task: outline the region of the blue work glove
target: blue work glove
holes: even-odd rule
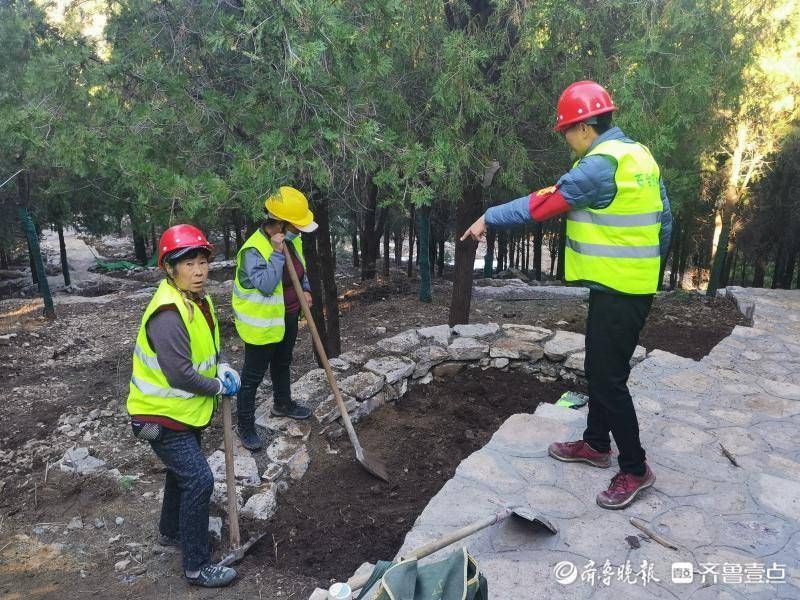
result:
[[[217,379],[221,382],[222,386],[221,392],[225,395],[235,395],[239,390],[241,386],[241,382],[239,374],[226,363],[220,363],[218,366],[218,375]]]

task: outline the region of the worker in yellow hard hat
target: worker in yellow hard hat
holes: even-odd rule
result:
[[[272,415],[301,419],[309,418],[311,410],[291,400],[290,366],[297,333],[300,303],[285,265],[284,247],[288,249],[309,306],[312,302],[300,235],[301,231],[309,234],[318,228],[303,192],[285,185],[265,201],[265,221],[239,250],[232,296],[232,304],[237,332],[245,344],[245,356],[241,376],[242,385],[237,398],[237,432],[245,448],[256,451],[261,449],[262,441],[255,427],[255,398],[257,389],[269,367],[273,388]]]

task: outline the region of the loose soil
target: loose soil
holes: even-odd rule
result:
[[[392,560],[413,522],[428,502],[453,475],[457,466],[468,455],[484,446],[492,435],[509,416],[519,413],[532,413],[541,402],[552,403],[567,389],[582,391],[582,387],[562,382],[544,383],[524,372],[501,372],[472,368],[464,371],[457,377],[411,388],[407,397],[372,414],[358,425],[358,435],[363,446],[386,461],[390,482],[384,483],[369,475],[353,458],[352,448],[346,438],[339,439],[333,448],[338,454],[321,453],[315,456],[306,475],[282,496],[278,511],[268,527],[275,535],[274,542],[261,544],[254,557],[280,569],[319,578],[321,587],[327,587],[329,580],[350,576],[364,561]]]

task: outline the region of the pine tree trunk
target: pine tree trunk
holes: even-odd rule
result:
[[[394,255],[395,267],[400,268],[402,263],[402,258],[403,244],[404,240],[403,231],[402,227],[398,227],[394,232]]]
[[[241,224],[237,217],[234,228],[235,234],[235,238],[236,250],[237,254],[241,248],[243,244],[243,240],[241,232]]]
[[[454,281],[448,322],[451,326],[469,322],[471,302],[474,265],[477,243],[473,239],[462,242],[456,240],[455,253]],[[474,185],[465,190],[458,204],[456,223],[457,237],[460,232],[466,231],[471,224],[479,217],[482,211],[482,188],[478,185]]]
[[[145,239],[141,232],[141,228],[139,223],[134,214],[133,209],[128,213],[130,220],[134,244],[134,248],[136,260],[142,265],[146,265],[147,261],[146,244]]]
[[[437,256],[437,273],[439,277],[443,277],[444,268],[445,262],[445,241],[443,238],[439,240],[439,246]]]
[[[62,223],[57,223],[57,230],[59,241],[60,259],[63,277],[65,286],[70,286],[71,283],[67,258],[67,251],[66,249]]]
[[[422,206],[418,212],[418,237],[420,246],[419,255],[419,268],[420,278],[419,297],[420,301],[428,303],[432,301],[431,282],[430,241],[430,216],[431,210],[430,206]]]
[[[351,236],[352,259],[354,268],[360,268],[359,243],[357,231],[353,231]]]
[[[0,248],[0,269],[8,269],[8,257],[6,252],[4,248]]]
[[[676,219],[674,223],[673,234],[673,239],[677,241],[675,242],[671,258],[670,271],[670,278],[669,285],[671,289],[676,289],[677,284],[680,260],[681,254],[683,250],[683,242],[680,222]]]
[[[388,280],[390,272],[390,229],[388,217],[384,226],[383,243],[383,275]]]
[[[497,267],[496,272],[498,273],[503,271],[506,269],[508,252],[508,235],[506,231],[500,230],[497,235],[497,244],[498,248],[497,253]]]
[[[151,222],[150,231],[151,252],[151,256],[158,256],[157,242],[155,232],[155,226],[153,222]]]
[[[410,209],[409,216],[409,249],[407,269],[407,277],[412,279],[414,271],[414,245],[415,247],[414,239],[415,217],[415,207],[412,205]]]
[[[534,278],[538,281],[542,281],[542,256],[543,234],[543,227],[541,222],[537,222],[535,225],[534,254],[533,264],[534,272]]]
[[[484,261],[483,278],[491,278],[493,273],[495,248],[497,236],[497,231],[493,228],[488,228],[486,235],[486,251],[484,257]]]
[[[229,226],[227,223],[223,225],[223,236],[224,252],[224,256],[225,260],[230,260],[230,245]]]
[[[508,263],[506,269],[510,269],[515,267],[515,236],[513,232],[510,232],[508,238]]]
[[[324,311],[324,288],[321,275],[321,262],[318,250],[318,240],[317,233],[311,234],[301,233],[303,249],[306,261],[306,273],[311,290],[312,302],[310,309],[322,344],[326,351],[329,345]],[[315,348],[313,348],[318,366],[322,366],[322,361]],[[315,205],[315,213],[318,212]]]
[[[315,234],[317,238],[317,246],[320,263],[320,272],[323,288],[327,338],[326,351],[330,357],[337,357],[341,352],[341,341],[338,296],[338,291],[335,276],[336,265],[334,251],[331,240],[329,205],[327,198],[321,195],[315,197],[315,205],[314,209],[316,220],[319,226]]]
[[[753,280],[752,283],[752,287],[760,288],[764,287],[765,271],[765,262],[762,255],[758,255],[755,260]]]
[[[739,252],[734,248],[733,252],[729,253],[729,258],[724,280],[723,287],[734,284],[732,280],[735,276],[738,259]]]

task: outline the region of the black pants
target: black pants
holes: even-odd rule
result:
[[[619,451],[618,459],[620,471],[640,475],[645,474],[645,452],[640,443],[638,422],[634,406],[627,385],[630,369],[630,361],[639,339],[639,335],[651,307],[654,296],[627,296],[591,290],[587,323],[585,370],[588,382],[589,396],[589,406],[586,429],[582,438],[597,451],[605,452],[610,450],[610,433],[614,438]]]
[[[273,388],[273,401],[277,404],[282,404],[291,400],[291,392],[290,387],[291,381],[290,366],[298,329],[298,313],[286,313],[285,320],[285,334],[283,339],[277,343],[262,345],[254,345],[245,343],[245,354],[241,377],[242,384],[237,399],[237,418],[239,427],[245,430],[253,428],[254,424],[255,400],[256,392],[264,377],[267,369],[269,367]]]

